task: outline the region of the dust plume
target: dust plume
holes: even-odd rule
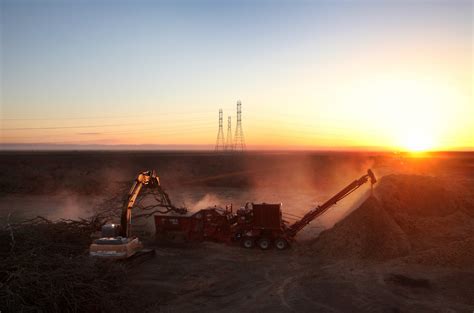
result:
[[[251,175],[252,187],[249,193],[252,202],[283,203],[282,210],[298,216],[302,216],[311,209],[323,203],[350,183],[367,173],[367,169],[372,168],[377,173],[375,159],[369,156],[357,155],[332,155],[326,156],[304,154],[300,155],[286,155],[279,156],[264,164],[264,172],[260,162],[249,162],[248,167],[255,169],[255,175]],[[369,183],[343,200],[313,223],[320,229],[331,227],[355,208],[368,197]]]
[[[189,209],[193,212],[206,208],[211,207],[218,205],[222,203],[222,201],[217,195],[213,194],[206,194],[206,195],[196,202],[190,205]]]

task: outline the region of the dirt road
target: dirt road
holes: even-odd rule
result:
[[[158,248],[156,257],[143,263],[132,270],[129,285],[138,294],[137,309],[147,312],[339,312],[470,312],[474,306],[474,292],[471,287],[474,283],[474,271],[407,266],[399,262],[392,262],[375,264],[349,260],[332,263],[326,263],[304,253],[307,246],[303,243],[285,252],[250,250],[211,243],[204,243],[191,248]]]

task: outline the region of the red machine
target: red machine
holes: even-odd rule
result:
[[[286,249],[297,234],[308,224],[338,202],[370,180],[371,186],[377,182],[374,173],[369,169],[366,174],[351,183],[323,204],[311,210],[290,226],[282,217],[281,204],[251,204],[247,203],[245,207],[233,212],[232,207],[223,209],[219,208],[207,208],[192,214],[182,215],[173,214],[163,215],[155,215],[155,222],[157,237],[174,240],[203,241],[205,240],[230,243],[231,242],[239,242],[246,248],[252,248],[257,245],[264,250],[269,249],[272,245],[279,250]]]
[[[172,214],[170,215],[155,215],[156,239],[176,242],[191,241],[205,241],[203,240],[222,242],[229,242],[232,235],[232,227],[235,223],[236,216],[231,210],[218,208],[207,208],[194,213],[189,213],[185,215]]]

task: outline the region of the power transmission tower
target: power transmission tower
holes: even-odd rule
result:
[[[239,151],[244,151],[246,147],[245,144],[244,136],[242,127],[242,123],[241,112],[242,114],[241,105],[242,105],[240,100],[238,101],[237,102],[237,122],[235,135],[234,142],[234,150]]]
[[[234,147],[233,148],[232,139],[231,121],[231,116],[228,116],[227,130],[226,141],[225,150],[228,151],[232,151]]]
[[[219,109],[219,126],[217,138],[216,142],[215,151],[221,151],[225,150],[224,136],[223,133],[223,113],[222,109]]]

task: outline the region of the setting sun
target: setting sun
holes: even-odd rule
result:
[[[453,138],[456,134],[455,130],[459,125],[460,117],[453,103],[469,103],[467,99],[455,88],[450,80],[439,77],[429,72],[410,73],[401,69],[397,72],[393,72],[388,75],[375,76],[363,79],[352,88],[352,92],[347,95],[344,101],[346,107],[352,106],[351,116],[355,118],[364,125],[368,125],[374,129],[363,136],[358,136],[359,140],[369,142],[392,149],[407,151],[429,151],[449,148],[453,143]]]
[[[443,148],[441,138],[449,133],[448,122],[454,122],[453,112],[450,109],[449,103],[457,98],[457,94],[442,82],[430,80],[416,79],[411,80],[390,82],[388,89],[383,89],[385,101],[389,103],[391,108],[384,117],[389,124],[389,129],[392,133],[394,138],[394,146],[404,150],[418,152]]]
[[[434,146],[433,139],[429,135],[419,131],[410,129],[407,129],[405,133],[400,137],[400,145],[403,149],[414,152],[420,152],[432,149]]]

